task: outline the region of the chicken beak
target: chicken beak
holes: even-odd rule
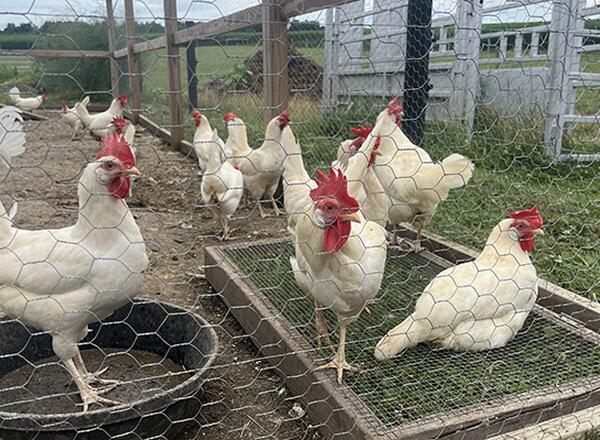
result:
[[[539,236],[537,235],[541,236],[544,236],[545,234],[543,230],[541,229],[537,229],[533,230],[534,235]]]
[[[357,212],[340,215],[342,216],[340,218],[344,221],[349,221],[354,222],[361,223],[361,217],[358,211]]]
[[[132,167],[127,169],[123,171],[123,174],[127,176],[131,176],[133,175],[137,176],[141,175],[140,171],[134,166]]]
[[[378,156],[382,156],[384,154],[379,150],[378,149],[373,151],[374,155]]]

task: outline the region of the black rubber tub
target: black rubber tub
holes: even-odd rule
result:
[[[70,376],[53,354],[50,335],[32,332],[19,322],[5,317],[0,318],[0,440],[17,440],[118,439],[173,438],[199,413],[201,405],[201,387],[218,350],[218,343],[215,331],[204,319],[188,310],[173,305],[153,301],[137,300],[120,309],[102,323],[92,326],[90,333],[81,345],[82,355],[89,371],[109,367],[102,377],[124,382],[104,396],[123,404],[112,407],[92,406],[87,413],[83,413],[78,391]]]

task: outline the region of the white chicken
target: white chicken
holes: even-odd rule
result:
[[[73,129],[71,140],[75,140],[83,123],[82,119],[77,111],[78,106],[82,106],[86,109],[83,111],[87,112],[87,106],[89,103],[90,99],[89,95],[81,101],[76,103],[73,108],[69,108],[66,103],[63,103],[62,110],[62,120]]]
[[[305,169],[300,145],[297,143],[291,128],[287,125],[282,132],[282,146],[285,152],[284,169],[282,176],[283,191],[284,197],[284,208],[287,216],[288,230],[292,235],[295,235],[295,230],[299,215],[308,214],[312,209],[312,202],[309,196],[311,190],[316,188],[316,183],[308,174]]]
[[[114,118],[112,122],[112,126],[115,126],[114,131],[126,141],[130,148],[135,158],[137,151],[137,149],[134,144],[135,134],[136,129],[134,124],[128,123],[122,116]]]
[[[367,304],[379,291],[383,277],[387,248],[385,229],[376,223],[365,220],[360,212],[357,200],[348,194],[347,181],[342,172],[331,168],[329,176],[317,169],[316,188],[310,191],[312,206],[307,215],[298,215],[296,228],[295,257],[291,257],[290,260],[297,284],[321,306],[336,313],[340,327],[339,345],[333,361],[316,369],[333,368],[337,370],[338,383],[342,383],[344,370],[358,371],[346,361],[345,349],[347,326],[358,317]],[[316,328],[321,338],[326,328]]]
[[[230,237],[229,221],[239,205],[243,192],[243,176],[241,172],[228,162],[226,154],[222,148],[218,134],[215,128],[212,138],[202,148],[208,156],[207,167],[204,173],[201,188],[201,192],[204,203],[208,205],[222,228],[223,232],[221,240],[226,242]]]
[[[244,186],[257,201],[257,205],[261,218],[267,217],[261,205],[261,199],[264,194],[269,199],[275,215],[280,215],[280,211],[274,198],[283,171],[286,154],[282,142],[283,129],[289,125],[290,121],[288,110],[284,110],[280,115],[272,119],[266,126],[264,141],[260,148],[247,150],[245,154],[236,156],[237,165],[244,175]],[[232,157],[229,151],[227,157]]]
[[[380,360],[389,358],[421,342],[430,341],[440,347],[454,350],[477,351],[501,347],[508,343],[522,327],[537,298],[538,282],[536,271],[529,256],[535,245],[536,236],[542,234],[543,219],[535,206],[531,209],[508,213],[510,218],[502,220],[492,231],[482,252],[474,261],[461,264],[443,271],[430,282],[417,302],[414,312],[379,341],[375,349],[375,357]]]
[[[379,143],[379,151],[374,164],[374,171],[393,204],[389,212],[389,222],[394,226],[404,222],[412,223],[417,229],[417,239],[413,249],[417,252],[421,251],[421,235],[423,227],[430,221],[440,203],[447,199],[450,190],[464,186],[471,179],[475,165],[467,158],[458,154],[452,154],[440,162],[434,162],[425,150],[415,145],[405,136],[400,127],[403,110],[395,98],[384,111],[379,114],[376,124],[368,139],[363,144],[360,151],[369,158],[376,143]],[[397,241],[395,232],[393,242]]]
[[[20,109],[24,111],[32,111],[37,109],[48,99],[48,95],[45,93],[36,97],[24,98],[20,97],[20,91],[17,87],[13,87],[8,93],[10,98],[13,105]]]
[[[192,118],[196,127],[193,141],[193,145],[199,164],[202,173],[206,172],[210,155],[208,151],[211,147],[213,136],[213,130],[208,119],[196,108],[192,113]],[[224,142],[219,137],[218,142],[221,149],[229,157],[230,152],[225,146]]]
[[[230,155],[228,158],[229,162],[235,167],[239,167],[241,162],[245,156],[249,154],[252,150],[248,143],[247,130],[246,124],[242,119],[238,117],[232,112],[228,112],[224,114],[224,119],[228,132],[228,137],[225,146],[225,151],[229,151]]]
[[[94,138],[100,141],[106,138],[111,133],[115,131],[115,126],[111,123],[114,119],[123,115],[123,109],[127,106],[128,98],[124,94],[113,99],[108,109],[101,113],[90,115],[87,111],[87,109],[80,106],[77,108],[77,112],[86,127]]]
[[[363,214],[367,220],[373,221],[385,227],[388,222],[388,216],[391,205],[391,201],[376,175],[372,165],[374,164],[376,155],[380,154],[378,149],[380,140],[376,138],[373,150],[368,158],[361,154],[356,154],[369,135],[372,130],[371,126],[351,128],[352,133],[356,135],[356,139],[343,141],[338,149],[337,166],[344,170],[349,182],[349,193],[357,198]]]
[[[0,164],[5,168],[10,169],[12,165],[12,159],[17,156],[25,152],[25,135],[23,132],[21,110],[15,107],[7,106],[0,109]]]
[[[103,319],[128,302],[139,293],[148,263],[145,245],[139,229],[124,199],[129,192],[130,176],[139,174],[129,146],[115,134],[106,139],[94,162],[87,165],[80,178],[78,187],[79,215],[75,225],[62,229],[29,231],[15,228],[6,216],[0,218],[0,309],[9,316],[52,336],[52,348],[73,378],[81,396],[85,413],[91,404],[119,404],[101,396],[112,388],[96,389],[91,387],[91,383],[113,384],[117,382],[98,378],[100,373],[92,374],[87,372],[77,344],[88,334],[88,325]]]

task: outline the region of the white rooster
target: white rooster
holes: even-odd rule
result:
[[[82,111],[81,109],[78,113],[77,108],[81,106],[86,110],[84,110],[87,114],[87,106],[89,103],[91,97],[87,96],[81,101],[76,103],[73,108],[69,108],[67,104],[63,102],[62,111],[62,117],[63,121],[73,129],[71,140],[75,140],[80,129],[83,123],[80,115],[79,115]]]
[[[109,381],[87,372],[77,344],[88,334],[88,325],[103,319],[128,302],[139,293],[148,263],[145,245],[139,229],[124,199],[129,194],[130,176],[139,174],[129,146],[115,134],[106,139],[94,162],[87,165],[81,176],[78,187],[79,215],[75,225],[61,229],[29,231],[15,228],[6,216],[0,217],[0,309],[6,314],[36,329],[51,334],[53,351],[64,364],[77,386],[86,412],[92,404],[119,404],[100,395],[112,388],[96,389],[91,387],[92,383],[115,384]],[[3,142],[0,149],[6,149]]]
[[[473,175],[474,165],[469,159],[459,154],[452,154],[440,162],[434,162],[426,151],[412,143],[402,131],[400,127],[403,110],[395,98],[384,111],[379,114],[376,124],[368,138],[363,144],[360,150],[366,157],[370,157],[377,143],[380,154],[375,157],[374,171],[392,202],[389,214],[389,222],[394,226],[404,222],[412,223],[417,228],[417,239],[413,249],[417,252],[422,251],[421,236],[423,227],[430,221],[440,203],[448,198],[449,190],[465,186]]]
[[[386,258],[387,246],[385,229],[375,222],[365,220],[360,212],[357,200],[348,193],[348,184],[344,174],[331,168],[329,176],[317,169],[316,187],[309,192],[311,206],[306,215],[298,215],[295,231],[295,257],[289,258],[297,284],[322,307],[334,311],[340,324],[339,347],[332,361],[317,369],[336,368],[338,383],[342,383],[344,370],[358,371],[346,361],[345,348],[347,326],[356,319],[378,292],[382,282]],[[326,329],[317,321],[318,337],[327,338],[322,332]]]
[[[208,205],[222,227],[223,233],[221,240],[225,241],[230,238],[229,221],[237,209],[239,205],[243,192],[243,177],[242,173],[227,161],[227,157],[221,145],[217,131],[215,128],[212,138],[202,148],[208,156],[207,167],[204,173],[201,188],[202,196],[204,203]]]
[[[36,97],[24,98],[20,97],[20,91],[17,87],[13,87],[8,93],[10,98],[13,105],[22,110],[30,112],[37,109],[48,99],[48,95],[45,93]]]
[[[492,231],[482,252],[474,261],[461,264],[443,271],[430,282],[417,302],[414,312],[379,341],[375,349],[375,357],[380,360],[389,358],[421,342],[430,341],[440,347],[454,350],[477,351],[501,347],[508,343],[522,327],[537,298],[538,288],[537,274],[529,256],[534,247],[537,235],[543,235],[543,219],[535,206],[533,209],[507,213],[510,218],[501,221]]]

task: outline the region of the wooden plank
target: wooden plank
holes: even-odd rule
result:
[[[150,119],[144,115],[140,114],[138,117],[138,123],[148,130],[152,135],[159,138],[164,141],[168,143],[171,138],[171,132],[166,129],[161,127]],[[182,140],[180,143],[180,151],[185,155],[190,158],[197,159],[193,146],[189,141]],[[126,116],[131,120],[131,114],[129,111]]]
[[[600,154],[562,154],[558,156],[558,160],[561,161],[584,162],[594,162],[600,160]]]
[[[114,54],[116,47],[116,28],[114,15],[113,0],[106,0],[107,21],[108,43],[109,51]],[[110,61],[111,83],[112,96],[120,96],[119,83],[119,71],[117,61],[113,56]]]
[[[262,24],[263,34],[263,79],[264,83],[263,90],[264,118],[265,124],[287,107],[289,98],[288,83],[288,50],[289,46],[287,29],[288,21],[283,12],[280,0],[263,0],[263,20]]]
[[[282,3],[283,13],[289,18],[313,12],[319,11],[323,9],[344,5],[350,2],[347,0],[284,0]]]
[[[168,97],[170,117],[170,124],[171,138],[169,144],[174,149],[178,149],[183,136],[182,108],[181,97],[183,92],[181,84],[180,63],[180,56],[179,49],[175,42],[175,35],[177,31],[177,5],[176,0],[164,0],[165,26],[165,36],[167,44],[167,59],[169,86]]]
[[[177,32],[176,39],[176,44],[183,44],[194,39],[198,39],[209,38],[220,34],[237,30],[253,25],[261,24],[263,16],[262,5],[257,5],[211,21],[195,25]]]
[[[324,49],[324,68],[323,77],[322,100],[323,109],[327,112],[335,108],[334,89],[334,81],[337,63],[335,63],[334,55],[336,42],[334,39],[334,10],[330,8],[326,12],[325,34]]]
[[[141,82],[140,75],[139,60],[133,49],[135,42],[135,37],[136,33],[135,28],[135,18],[134,13],[133,0],[125,0],[125,14],[126,22],[127,44],[127,49],[128,73],[131,101],[132,118],[135,124],[137,123],[141,106]]]
[[[113,54],[108,51],[82,50],[40,50],[36,49],[14,50],[0,49],[0,56],[16,56],[45,58],[43,57],[52,58],[110,58]]]

